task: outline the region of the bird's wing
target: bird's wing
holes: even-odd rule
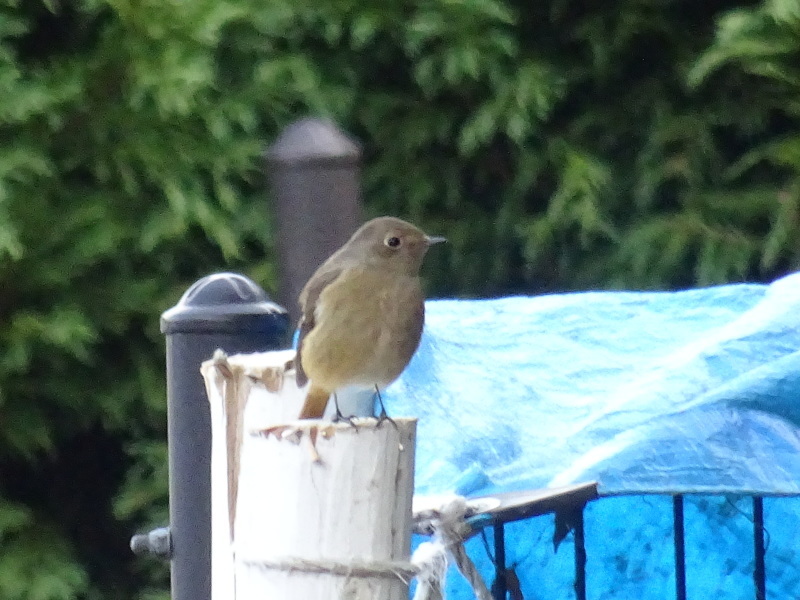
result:
[[[308,379],[302,365],[302,347],[305,336],[313,329],[315,322],[315,310],[317,302],[322,291],[336,279],[342,272],[342,268],[335,268],[325,271],[318,271],[308,282],[301,292],[299,300],[302,312],[300,323],[295,363],[297,385],[301,387],[307,383]]]

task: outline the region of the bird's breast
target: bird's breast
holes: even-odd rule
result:
[[[418,346],[424,322],[424,301],[419,278],[368,269],[351,269],[344,272],[321,292],[315,307],[315,325],[303,341],[302,360],[305,370],[314,383],[332,391],[346,385],[359,385],[384,387],[396,379],[408,363]]]

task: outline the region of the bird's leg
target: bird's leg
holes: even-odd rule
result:
[[[380,413],[378,417],[378,428],[384,421],[388,421],[397,429],[398,427],[395,421],[389,417],[385,408],[377,383],[375,386],[375,397],[378,401],[381,409]]]
[[[337,394],[334,391],[333,395],[335,410],[336,412],[334,420],[339,421],[344,419],[344,417],[339,407]]]
[[[354,416],[346,417],[344,416],[339,407],[337,394],[334,391],[333,396],[336,413],[333,419],[333,423],[337,423],[341,421],[347,421],[352,427],[357,428],[357,426],[354,422]]]

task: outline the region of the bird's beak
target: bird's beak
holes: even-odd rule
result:
[[[426,236],[426,241],[429,246],[435,244],[446,242],[448,240],[444,237],[440,236]]]

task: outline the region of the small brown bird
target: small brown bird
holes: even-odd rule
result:
[[[419,273],[424,256],[431,245],[446,239],[428,236],[413,225],[394,217],[380,217],[369,221],[356,231],[349,241],[324,262],[309,280],[301,292],[299,300],[302,312],[295,365],[297,384],[302,387],[310,379],[311,384],[300,415],[301,419],[322,418],[331,394],[344,387],[353,385],[373,388],[378,392],[396,379],[406,367],[419,344],[424,322],[424,300]]]

